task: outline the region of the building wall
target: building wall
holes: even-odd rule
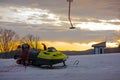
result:
[[[94,54],[104,54],[104,47],[95,47],[94,50]]]

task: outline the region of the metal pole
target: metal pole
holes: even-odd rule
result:
[[[74,28],[71,20],[71,16],[70,12],[71,8],[71,2],[74,0],[67,0],[68,3],[69,1],[69,5],[68,9],[69,7],[68,12],[68,19],[70,23],[71,26],[70,29],[75,29],[75,26]]]

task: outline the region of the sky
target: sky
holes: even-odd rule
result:
[[[120,36],[119,35],[120,29],[120,0],[73,0],[72,4],[71,5],[71,17],[73,24],[76,29],[72,30],[69,29],[70,25],[68,19],[68,4],[67,0],[0,0],[0,27],[14,30],[15,32],[21,36],[24,36],[28,34],[36,35],[40,37],[41,41],[45,43],[49,46],[53,46],[57,48],[59,50],[75,50],[79,51],[90,49],[92,48],[91,45],[94,44],[104,41],[107,41],[107,46],[110,47],[115,47],[119,44],[116,43],[120,41],[116,35]]]

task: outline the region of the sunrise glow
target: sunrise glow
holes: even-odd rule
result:
[[[56,48],[57,49],[61,51],[83,51],[91,49],[93,49],[92,45],[95,44],[100,43],[98,42],[93,42],[85,43],[71,42],[73,43],[68,42],[54,41],[43,41],[48,47],[52,47],[51,46]],[[118,47],[118,44],[116,42],[112,42],[111,44],[111,42],[107,42],[106,46],[108,47],[106,48],[113,48]]]

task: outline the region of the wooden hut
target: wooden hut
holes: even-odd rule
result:
[[[102,42],[97,44],[92,45],[93,48],[94,46],[94,54],[104,54],[104,50],[106,47],[106,42]]]

